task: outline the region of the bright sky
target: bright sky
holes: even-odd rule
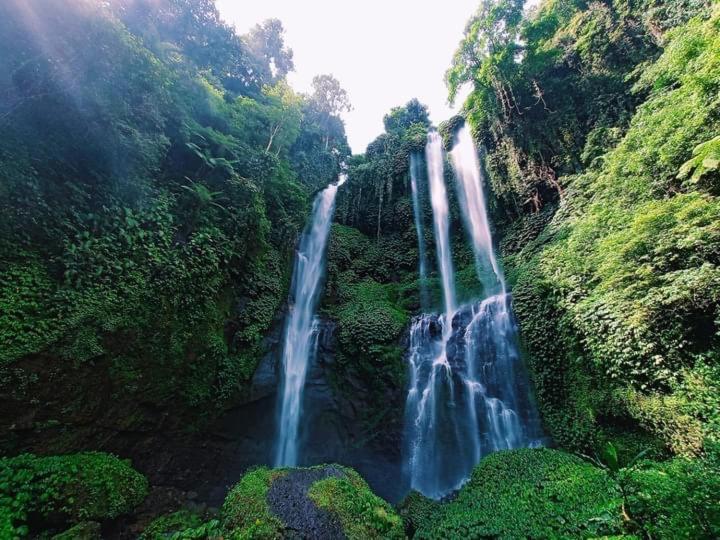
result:
[[[244,34],[255,24],[269,18],[280,18],[286,30],[286,42],[294,51],[295,72],[288,77],[297,91],[309,92],[313,75],[324,73],[332,73],[348,92],[354,110],[344,115],[350,145],[355,153],[363,153],[368,143],[383,131],[382,117],[393,107],[404,104],[415,96],[430,108],[432,122],[439,123],[454,114],[447,103],[447,93],[443,79],[468,20],[480,4],[479,0],[366,0],[361,1],[323,0],[217,0],[218,7],[224,19],[235,26],[239,33]]]

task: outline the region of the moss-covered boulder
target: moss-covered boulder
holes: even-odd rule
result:
[[[470,479],[454,500],[443,505],[434,519],[424,521],[415,537],[424,539],[455,538],[555,538],[578,537],[583,538],[609,536],[622,533],[622,498],[619,488],[606,472],[572,455],[549,449],[523,449],[490,454],[476,467]]]
[[[36,525],[44,530],[56,528],[62,530],[70,525],[113,518],[128,512],[143,501],[148,491],[148,483],[144,476],[133,469],[128,460],[122,460],[112,455],[98,452],[60,456],[40,457],[29,454],[0,459],[0,538],[10,538],[26,536]]]
[[[354,470],[337,465],[322,465],[310,468],[278,469],[257,468],[246,474],[229,493],[221,510],[221,525],[226,538],[239,539],[269,539],[293,535],[308,538],[346,538],[350,539],[395,538],[404,538],[402,522],[390,505],[372,493],[365,481]]]

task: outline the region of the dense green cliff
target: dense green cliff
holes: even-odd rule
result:
[[[652,2],[593,4],[584,9],[560,2],[545,4],[533,19],[512,26],[508,13],[491,10],[480,14],[468,31],[463,47],[478,47],[473,27],[493,27],[508,21],[504,34],[492,45],[492,53],[475,68],[459,57],[448,75],[453,84],[472,77],[476,88],[464,106],[486,154],[488,176],[502,233],[501,245],[546,427],[562,447],[585,452],[607,439],[632,448],[643,440],[678,455],[694,456],[713,451],[718,441],[717,373],[720,204],[718,200],[718,12],[697,1],[680,6]],[[507,59],[516,53],[516,37],[524,41],[523,56],[509,63]],[[700,17],[681,24],[696,13]]]
[[[342,125],[325,106],[321,95],[298,95],[267,65],[292,67],[292,54],[282,43],[282,26],[273,26],[275,50],[253,50],[253,35],[241,39],[220,20],[213,3],[176,1],[147,4],[112,2],[102,8],[94,2],[49,2],[19,10],[8,4],[1,17],[2,87],[9,90],[3,103],[0,163],[3,220],[0,229],[0,379],[3,404],[2,445],[7,450],[30,448],[47,433],[51,449],[63,450],[113,436],[113,431],[182,430],[214,418],[227,404],[241,398],[262,354],[261,342],[286,296],[295,242],[307,216],[313,191],[335,179],[348,150]]]

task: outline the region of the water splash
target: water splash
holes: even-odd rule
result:
[[[464,222],[472,241],[479,276],[483,279],[485,299],[456,308],[454,302],[454,280],[449,247],[447,198],[443,178],[443,155],[437,134],[430,134],[427,147],[429,180],[433,205],[438,259],[442,275],[445,311],[442,315],[424,314],[414,318],[410,330],[409,362],[410,380],[405,412],[405,465],[411,488],[437,500],[458,488],[469,478],[473,468],[483,456],[493,451],[537,445],[540,436],[539,417],[530,396],[528,381],[520,360],[517,329],[510,307],[510,298],[505,289],[504,279],[494,253],[477,154],[468,131],[463,130],[451,154],[457,175]]]
[[[325,263],[325,252],[335,205],[335,200],[338,188],[346,179],[342,175],[337,184],[330,185],[317,196],[313,205],[312,220],[304,232],[296,255],[289,312],[286,321],[282,362],[282,369],[276,450],[274,462],[275,466],[295,466],[298,461],[298,445],[300,418],[302,411],[302,398],[309,361],[317,344],[317,337],[315,315]]]
[[[422,308],[425,309],[429,306],[429,297],[427,287],[427,263],[425,247],[424,227],[422,217],[422,211],[418,186],[421,176],[421,157],[415,153],[410,154],[410,176],[415,226],[418,240],[419,269],[420,291],[420,303]]]

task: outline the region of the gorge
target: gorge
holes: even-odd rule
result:
[[[457,112],[439,118],[427,84],[406,95],[399,83],[434,65],[425,43],[440,51],[442,19],[460,7],[411,6],[364,3],[343,5],[343,19],[332,18],[335,7],[281,5],[292,24],[276,19],[238,25],[256,5],[213,0],[10,0],[0,3],[0,419],[0,539],[146,540],[322,538],[372,539],[519,538],[713,539],[720,537],[720,7],[716,0],[478,0],[468,21],[453,22],[456,47],[443,81]],[[366,148],[349,148],[368,98],[405,100],[389,110]],[[307,78],[308,51],[331,72]],[[351,41],[365,17],[373,23],[361,40]]]

